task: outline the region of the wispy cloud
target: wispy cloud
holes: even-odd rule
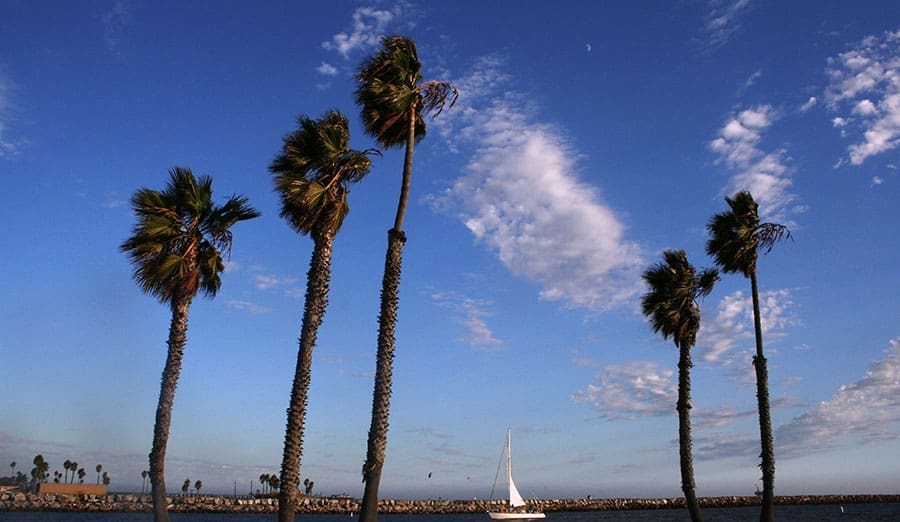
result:
[[[236,300],[229,300],[226,304],[231,308],[241,311],[245,311],[255,315],[263,313],[267,313],[271,311],[271,309],[264,307],[248,301]]]
[[[760,448],[759,440],[744,435],[725,432],[697,435],[693,437],[694,448],[692,453],[697,460],[715,460],[724,458],[747,457],[754,457],[758,456]]]
[[[870,36],[864,39],[852,49],[828,59],[826,71],[831,81],[825,91],[825,98],[829,108],[840,116],[845,125],[851,124],[855,132],[862,134],[862,140],[848,146],[849,161],[854,165],[860,165],[868,158],[896,148],[900,143],[900,30],[892,32],[888,31],[880,36]],[[842,136],[847,135],[842,129]]]
[[[465,343],[485,351],[495,351],[503,345],[503,341],[495,337],[486,320],[491,314],[485,309],[490,303],[486,301],[469,298],[454,292],[434,292],[430,297],[436,305],[452,311],[456,321],[464,327],[466,333],[460,340]]]
[[[843,386],[828,400],[821,403],[814,408],[777,429],[776,438],[780,454],[786,457],[800,456],[837,446],[852,437],[859,437],[867,443],[900,438],[900,353],[900,336],[889,341],[886,358],[872,362],[864,377],[854,383]]]
[[[792,184],[791,171],[786,164],[786,152],[782,150],[766,153],[759,146],[762,134],[778,117],[776,111],[769,105],[762,105],[743,110],[729,117],[715,139],[710,142],[710,149],[719,156],[717,163],[724,163],[734,174],[725,190],[728,195],[741,190],[749,190],[760,205],[760,214],[767,220],[786,221],[790,215],[803,209],[792,205],[797,197],[790,191]]]
[[[110,10],[102,14],[100,18],[103,28],[104,43],[109,51],[118,55],[122,36],[130,23],[132,19],[128,6],[125,2],[118,1],[113,4]]]
[[[801,113],[807,112],[818,104],[818,98],[812,95],[799,109]]]
[[[638,417],[648,417],[674,415],[677,398],[677,387],[674,378],[674,371],[660,368],[655,361],[635,361],[625,364],[608,366],[596,376],[596,384],[592,384],[570,396],[573,403],[588,403],[605,417],[613,419],[632,419]]]
[[[280,277],[269,274],[256,274],[253,279],[255,287],[260,290],[271,290],[280,289],[292,295],[296,292],[295,284],[297,283],[297,279],[288,277]]]
[[[641,247],[625,238],[625,226],[613,210],[602,203],[598,189],[578,179],[578,154],[560,130],[534,121],[534,115],[515,93],[501,94],[506,77],[497,58],[481,60],[469,76],[454,82],[460,90],[460,104],[435,119],[442,134],[474,145],[475,149],[462,175],[445,192],[431,199],[434,209],[456,215],[480,242],[495,252],[502,263],[514,274],[540,285],[541,299],[564,302],[567,306],[599,311],[621,305],[640,291],[639,270],[644,265]]]
[[[322,43],[323,49],[335,51],[342,55],[345,59],[349,58],[351,53],[358,50],[365,50],[377,46],[380,37],[384,35],[390,23],[396,19],[401,13],[401,8],[399,4],[389,9],[380,9],[373,7],[358,7],[353,14],[353,26],[350,32],[340,32],[332,36],[331,40]]]
[[[704,361],[727,366],[745,362],[734,359],[748,352],[753,346],[754,334],[752,312],[752,299],[741,291],[737,291],[723,298],[717,305],[717,314],[713,319],[702,322],[697,341],[697,352]],[[794,312],[794,303],[789,289],[760,292],[761,327],[767,340],[772,341],[784,335],[787,328],[800,322]]]
[[[338,73],[338,69],[334,66],[326,62],[322,62],[316,69],[318,73],[324,76],[336,76]]]
[[[730,39],[740,27],[738,19],[750,5],[750,0],[710,0],[706,17],[704,28],[704,32],[706,33],[709,46],[714,47],[719,47],[727,43]]]
[[[10,113],[12,106],[12,93],[14,86],[12,82],[4,74],[0,69],[0,158],[10,158],[20,153],[23,141],[10,139],[7,125],[11,122],[12,118]]]

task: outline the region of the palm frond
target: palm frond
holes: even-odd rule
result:
[[[322,118],[316,120],[304,115],[298,117],[298,128],[284,137],[282,150],[268,168],[274,175],[274,185],[281,198],[280,215],[288,221],[294,230],[301,234],[334,233],[339,229],[348,211],[347,193],[349,184],[359,181],[367,175],[371,166],[369,155],[378,152],[373,150],[359,151],[349,148],[349,120],[337,110],[328,110]]]
[[[666,250],[663,254],[663,262],[657,263],[645,270],[642,276],[648,288],[648,292],[641,297],[642,313],[649,318],[653,332],[662,334],[664,339],[672,337],[675,344],[680,347],[692,347],[700,324],[699,299],[709,294],[718,278],[718,273],[713,269],[705,269],[698,275],[695,268],[689,263],[684,250]]]
[[[169,180],[164,190],[139,189],[132,197],[132,205],[136,220],[132,235],[119,246],[128,255],[133,267],[133,277],[143,291],[164,303],[174,304],[173,299],[178,295],[193,297],[200,289],[208,296],[214,296],[220,285],[219,273],[225,268],[220,251],[230,252],[232,237],[230,229],[235,223],[257,217],[260,213],[248,205],[247,199],[241,196],[233,196],[220,208],[212,202],[212,179],[206,175],[196,179],[190,169],[177,167],[169,171]]]
[[[707,254],[713,257],[716,265],[721,267],[725,273],[741,272],[747,278],[755,268],[760,248],[765,253],[769,253],[777,242],[791,237],[790,230],[784,225],[772,223],[760,223],[757,204],[749,192],[742,191],[729,198],[724,198],[730,209],[715,215],[707,225],[710,236],[706,246]]]

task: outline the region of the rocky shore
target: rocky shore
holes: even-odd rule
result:
[[[0,493],[0,512],[20,511],[145,512],[153,511],[149,494],[142,497],[132,494],[111,494],[103,496],[83,495],[40,495],[17,492]],[[541,499],[529,501],[530,507],[546,512],[657,509],[684,509],[684,498],[652,499],[637,498],[633,499]],[[169,497],[169,510],[173,512],[218,513],[273,513],[277,511],[277,500],[273,498],[241,498],[202,495],[189,497]],[[427,514],[478,513],[502,508],[506,501],[468,500],[389,500],[380,500],[379,513]],[[822,496],[783,496],[775,498],[777,503],[783,505],[877,503],[900,503],[900,495],[826,495]],[[313,514],[340,514],[358,512],[359,499],[310,497],[301,499],[298,513]],[[734,507],[760,505],[760,497],[708,497],[699,499],[703,507]]]

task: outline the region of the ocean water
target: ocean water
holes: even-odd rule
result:
[[[776,519],[780,521],[822,521],[826,522],[875,521],[900,521],[900,503],[880,503],[876,504],[850,504],[842,506],[832,505],[800,506],[776,506]],[[559,513],[547,513],[547,522],[640,521],[678,522],[690,520],[686,510],[647,510],[637,511]],[[21,522],[148,522],[153,520],[152,513],[63,513],[41,512],[0,512],[0,521]],[[271,521],[277,518],[274,514],[187,514],[171,513],[172,522],[210,522],[221,520],[228,522],[258,522]],[[759,507],[703,509],[704,520],[708,522],[755,522],[759,516]],[[378,520],[388,522],[413,522],[419,520],[427,522],[485,522],[489,520],[486,514],[466,514],[462,515],[380,515]],[[346,515],[298,515],[296,521],[325,522],[341,522],[357,519]]]

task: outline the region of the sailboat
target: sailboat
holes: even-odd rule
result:
[[[508,487],[509,511],[499,512],[488,512],[489,517],[493,520],[536,520],[545,518],[545,513],[539,513],[520,511],[516,511],[526,505],[515,484],[512,477],[511,466],[511,430],[507,429],[507,434],[505,450],[506,460],[506,478]],[[499,469],[497,474],[499,477]]]

